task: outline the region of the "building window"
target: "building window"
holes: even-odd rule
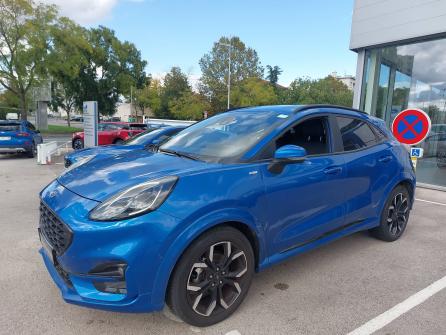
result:
[[[408,108],[419,108],[428,113],[432,121],[432,129],[427,139],[422,143],[416,146],[424,147],[424,158],[419,161],[417,167],[417,177],[419,182],[442,186],[446,186],[446,60],[446,38],[409,44],[401,44],[380,48],[374,48],[366,51],[366,58],[364,78],[361,95],[361,109],[386,121],[389,127],[397,114],[401,111]]]

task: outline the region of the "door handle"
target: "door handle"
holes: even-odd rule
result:
[[[330,168],[326,168],[324,171],[325,174],[329,174],[331,175],[338,174],[342,172],[342,167],[328,167]]]
[[[390,162],[392,160],[392,156],[388,155],[390,156],[384,156],[380,158],[379,157],[379,162],[384,163]]]

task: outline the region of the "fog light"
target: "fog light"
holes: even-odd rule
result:
[[[127,294],[126,282],[124,281],[118,281],[116,282],[93,282],[94,285],[97,290],[103,292],[115,294]]]

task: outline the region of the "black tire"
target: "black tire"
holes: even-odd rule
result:
[[[383,241],[392,242],[397,240],[401,237],[405,230],[409,219],[411,206],[409,193],[407,188],[401,185],[399,185],[391,192],[384,206],[381,216],[381,221],[379,226],[370,230],[371,235]]]
[[[28,158],[32,158],[36,157],[37,153],[37,147],[34,141],[32,147],[28,152],[27,150],[26,154]]]
[[[114,144],[117,145],[121,145],[125,142],[121,139],[116,139],[118,140],[115,140]]]
[[[205,233],[192,243],[179,260],[171,276],[167,297],[167,303],[174,313],[184,321],[194,326],[203,327],[210,326],[227,318],[238,308],[246,296],[250,286],[254,272],[255,264],[254,254],[250,242],[242,233],[234,228],[225,226],[213,229]]]
[[[73,141],[73,145],[72,145],[74,150],[79,150],[84,148],[84,143],[82,139],[78,138]]]

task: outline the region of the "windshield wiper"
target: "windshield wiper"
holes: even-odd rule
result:
[[[193,160],[197,161],[201,160],[192,155],[186,153],[173,150],[169,149],[161,149],[160,147],[159,152],[164,152],[170,154],[175,155],[179,157],[184,157]]]

